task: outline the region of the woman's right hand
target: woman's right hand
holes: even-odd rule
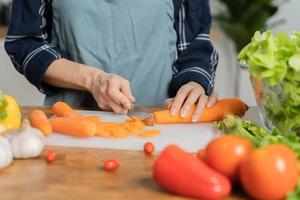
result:
[[[135,100],[131,91],[130,85],[129,81],[120,76],[114,74],[108,73],[100,73],[102,74],[97,74],[93,77],[88,91],[92,94],[98,105],[101,109],[106,110],[113,110],[115,113],[122,114],[126,113],[132,106],[132,104]]]
[[[101,109],[106,110],[112,110],[116,113],[126,113],[130,108],[135,99],[134,98],[131,91],[129,81],[117,75],[113,74],[107,73],[99,69],[78,63],[65,59],[58,59],[53,62],[48,68],[45,74],[43,81],[51,85],[62,88],[66,88],[84,91],[89,91],[93,96]]]

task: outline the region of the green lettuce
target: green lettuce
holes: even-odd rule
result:
[[[239,60],[248,65],[250,74],[260,80],[264,83],[263,96],[259,103],[263,108],[266,118],[272,122],[272,125],[279,129],[284,133],[293,132],[299,132],[300,128],[300,32],[295,32],[290,34],[284,33],[279,33],[275,35],[270,31],[262,33],[256,32],[251,41],[247,46],[242,49],[238,56]]]

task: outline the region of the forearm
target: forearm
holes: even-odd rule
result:
[[[78,63],[70,61],[66,59],[58,59],[51,64],[45,73],[43,81],[48,84],[54,86],[62,88],[74,89],[77,90],[88,91],[91,86],[93,78],[97,76],[105,73],[104,71]]]

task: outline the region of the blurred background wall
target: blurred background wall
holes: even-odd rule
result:
[[[218,67],[216,78],[216,89],[220,94],[221,97],[230,97],[237,96],[241,98],[250,105],[255,105],[254,97],[248,75],[247,71],[241,71],[238,66],[236,56],[236,52],[237,46],[228,33],[220,25],[219,21],[215,19],[212,31],[212,39],[220,55],[220,61]],[[0,89],[2,92],[11,94],[23,105],[42,105],[43,101],[43,96],[20,75],[16,72],[4,50],[4,40],[3,36],[6,28],[0,25],[0,46]],[[282,1],[273,1],[276,5],[281,4],[276,14],[269,19],[266,26],[276,32],[281,31],[300,31],[300,25],[299,21],[300,17],[300,12],[298,11],[300,7],[300,0],[284,0]],[[225,12],[226,8],[225,4],[231,1],[238,5],[239,0],[211,0],[212,8],[213,15],[218,15],[220,13]],[[0,0],[0,5],[4,5],[10,2],[10,0]],[[254,6],[254,2],[273,2],[270,0],[252,0]],[[246,14],[244,9],[237,7],[235,13],[239,10]],[[4,16],[3,12],[0,8],[0,17]],[[235,31],[236,34],[243,31]]]

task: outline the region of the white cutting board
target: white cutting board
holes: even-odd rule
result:
[[[204,148],[207,144],[210,141],[220,133],[213,129],[213,123],[201,123],[199,124],[183,124],[161,125],[155,125],[154,127],[150,127],[150,129],[157,129],[161,131],[161,134],[150,138],[142,138],[135,136],[131,136],[127,138],[118,139],[110,138],[93,137],[89,138],[81,138],[73,137],[55,133],[50,136],[46,138],[47,145],[58,146],[76,147],[93,148],[121,149],[128,150],[139,150],[143,149],[144,142],[152,141],[155,146],[157,151],[161,151],[165,147],[170,144],[174,144],[178,145],[187,151],[192,152],[197,152],[200,148]],[[118,115],[111,113],[107,112],[91,111],[79,111],[85,115],[101,115],[101,121],[110,121],[119,122],[123,121],[128,117],[125,115]]]

